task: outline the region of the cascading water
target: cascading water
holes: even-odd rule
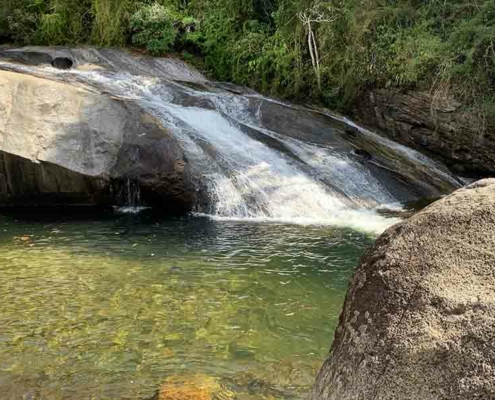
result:
[[[107,83],[112,88],[138,96],[144,107],[156,116],[181,139],[187,154],[199,165],[211,200],[210,215],[217,218],[286,221],[284,222],[330,224],[374,231],[380,231],[397,220],[383,218],[369,210],[355,208],[348,198],[326,186],[312,176],[306,173],[283,154],[242,132],[234,121],[240,121],[255,124],[255,116],[249,114],[240,100],[233,95],[209,96],[217,107],[213,110],[182,106],[173,104],[170,92],[162,86],[154,87],[150,81],[140,81],[125,76]],[[380,204],[397,201],[371,177],[367,180],[360,168],[344,158],[338,158],[321,149],[307,145],[300,141],[286,139],[301,158],[307,158],[314,168],[314,173],[329,174],[329,179],[340,177],[337,186],[344,187],[343,192],[353,193],[360,204],[366,201],[366,191],[371,194],[370,198]],[[318,151],[325,162],[320,162],[310,151]],[[362,186],[355,180],[346,179],[345,174],[359,178]],[[97,74],[93,78],[101,80]],[[198,95],[204,97],[204,92]]]
[[[117,202],[117,206],[115,206],[116,211],[120,213],[127,214],[136,214],[148,207],[143,206],[141,200],[141,192],[140,185],[139,181],[127,178],[125,180],[114,183],[114,196]]]
[[[59,71],[52,68],[39,68],[15,65],[10,68],[51,78],[87,85],[115,96],[135,101],[164,124],[180,142],[190,163],[208,192],[209,204],[207,209],[197,210],[216,218],[266,220],[337,225],[377,232],[394,223],[396,219],[388,219],[376,213],[374,208],[404,200],[391,189],[388,181],[377,177],[376,171],[391,171],[390,167],[374,160],[367,164],[355,156],[353,144],[342,140],[338,142],[303,139],[304,127],[287,135],[282,127],[284,116],[273,124],[265,122],[264,105],[283,107],[288,111],[301,109],[254,94],[241,95],[216,88],[200,87],[167,79],[106,71]],[[454,186],[458,183],[448,173],[425,157],[403,147],[373,136],[371,132],[360,130],[374,143],[403,158],[407,165],[419,166],[440,180],[450,180]],[[350,127],[354,124],[341,118]],[[135,199],[130,199],[131,205],[135,205]]]
[[[136,214],[143,210],[149,208],[142,205],[141,194],[141,187],[139,179],[139,176],[134,178],[128,177],[122,180],[119,180],[113,183],[114,196],[117,202],[117,206],[115,208],[117,212],[125,214]],[[140,156],[138,148],[129,148],[127,152],[127,157],[130,162],[134,164],[138,164]]]

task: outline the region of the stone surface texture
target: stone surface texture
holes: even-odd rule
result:
[[[388,229],[365,255],[351,282],[330,355],[320,371],[311,396],[312,400],[450,400],[495,399],[495,179],[486,179],[476,183],[434,203],[411,218]]]
[[[356,105],[354,112],[357,119],[371,127],[377,128],[391,139],[418,150],[443,162],[458,173],[493,176],[495,172],[495,127],[491,126],[487,119],[465,109],[462,104],[456,101],[447,95],[437,96],[427,93],[411,91],[406,93],[385,89],[373,91],[364,96]]]
[[[139,186],[149,201],[172,207],[190,208],[194,201],[194,192],[189,181],[188,166],[180,147],[172,135],[151,116],[131,102],[126,102],[84,88],[25,74],[6,71],[0,71],[0,205],[65,204],[101,204],[121,196],[128,196],[124,189],[129,182],[139,182]]]

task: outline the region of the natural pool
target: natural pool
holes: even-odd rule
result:
[[[161,219],[151,215],[113,215],[90,212],[76,218],[72,209],[54,216],[41,212],[0,215],[0,392],[3,399],[151,399],[162,383],[203,380],[212,384],[219,400],[300,399],[309,389],[320,365],[329,349],[350,276],[359,259],[374,238],[356,231],[326,227],[210,220],[203,217]]]

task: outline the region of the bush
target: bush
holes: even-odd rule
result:
[[[91,12],[94,16],[94,20],[91,38],[94,43],[103,46],[122,46],[126,44],[128,40],[129,30],[129,20],[133,10],[135,9],[136,0],[91,0],[92,4]]]
[[[144,6],[132,15],[130,24],[132,35],[132,43],[140,47],[146,48],[149,53],[156,56],[165,54],[172,46],[175,41],[177,33],[170,12],[162,5],[155,3],[156,4]]]
[[[41,13],[44,9],[44,4],[37,5],[30,0],[0,0],[0,40],[20,44],[36,42],[36,34],[40,23]]]
[[[40,21],[40,18],[38,14],[21,9],[14,9],[11,15],[7,16],[6,21],[8,37],[15,43],[23,44],[24,43],[34,42],[37,28]]]

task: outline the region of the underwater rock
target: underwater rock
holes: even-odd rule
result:
[[[312,392],[311,400],[461,400],[495,399],[495,179],[487,179],[476,183],[434,203],[408,220],[389,228],[364,257],[351,282],[329,357],[321,369]]]
[[[192,375],[190,376],[174,376],[167,378],[158,391],[155,400],[213,400],[217,394],[222,392],[222,388],[215,378],[204,375]],[[229,397],[224,396],[222,399],[227,400]]]

